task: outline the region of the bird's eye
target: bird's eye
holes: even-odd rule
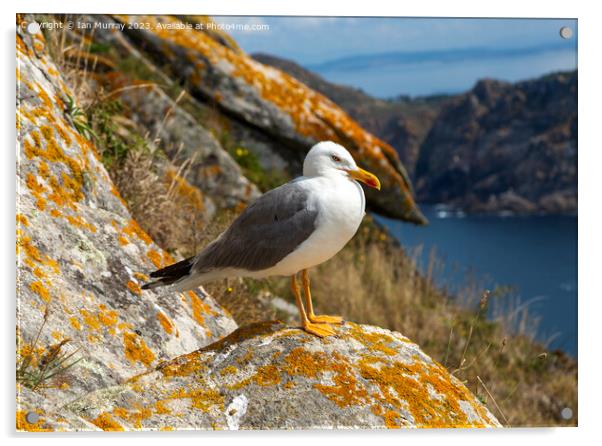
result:
[[[331,155],[331,159],[335,162],[341,162],[341,158],[339,158],[339,157],[335,155]]]

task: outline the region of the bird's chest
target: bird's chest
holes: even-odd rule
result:
[[[329,189],[321,202],[319,215],[317,223],[318,228],[315,235],[322,245],[325,255],[334,255],[351,239],[358,229],[365,214],[365,199],[361,186],[354,182],[346,181],[338,187]]]
[[[275,274],[290,275],[302,270],[319,264],[329,259],[338,253],[353,236],[356,232],[361,222],[365,212],[365,199],[360,184],[346,180],[333,184],[312,183],[313,190],[312,195],[317,198],[310,205],[318,210],[318,217],[315,224],[315,230],[296,250],[280,262],[271,273]]]

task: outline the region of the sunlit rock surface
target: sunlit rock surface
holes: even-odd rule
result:
[[[173,262],[169,255],[158,247],[131,217],[95,152],[93,144],[78,133],[65,109],[72,93],[62,80],[59,71],[44,53],[44,41],[19,32],[17,37],[18,79],[17,104],[18,145],[17,188],[17,235],[18,353],[20,357],[31,356],[38,362],[55,347],[66,352],[78,351],[72,359],[80,358],[79,362],[64,373],[52,389],[41,389],[57,405],[95,389],[113,385],[164,360],[208,344],[233,330],[237,325],[211,298],[198,291],[181,294],[142,293],[140,287],[149,271]]]
[[[348,323],[337,329],[336,336],[321,339],[295,328],[289,328],[278,322],[265,322],[241,328],[217,343],[162,364],[154,372],[133,377],[127,384],[99,391],[69,406],[74,413],[106,430],[170,429],[304,429],[319,428],[494,427],[500,424],[465,386],[440,365],[427,356],[418,346],[398,333],[374,327]]]

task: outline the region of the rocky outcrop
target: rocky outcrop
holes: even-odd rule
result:
[[[469,92],[447,103],[439,115],[422,147],[416,171],[417,193],[422,201],[442,202],[474,212],[553,213],[574,213],[577,209],[577,72],[550,75],[540,79],[513,84],[490,80],[482,80]]]
[[[174,16],[118,16],[123,23],[149,23],[148,29],[126,29],[126,35],[151,58],[169,68],[170,77],[186,85],[192,96],[202,102],[212,104],[229,122],[228,126],[238,141],[243,140],[247,149],[265,154],[265,146],[280,160],[285,160],[294,174],[298,174],[305,154],[312,145],[321,140],[333,140],[343,144],[354,156],[357,161],[379,176],[383,187],[381,192],[367,190],[367,198],[372,208],[391,216],[420,224],[426,223],[413,199],[409,178],[394,149],[363,129],[334,103],[297,80],[279,70],[259,63],[238,50],[234,50],[209,34],[197,29],[182,29],[183,23]]]
[[[158,144],[173,166],[187,166],[182,173],[185,180],[200,190],[204,197],[211,201],[212,206],[228,209],[240,209],[256,199],[261,194],[256,186],[243,175],[239,166],[210,131],[186,110],[182,102],[193,103],[198,107],[203,107],[191,97],[132,45],[122,33],[110,31],[119,24],[109,16],[84,16],[77,17],[83,23],[98,23],[104,26],[92,35],[96,45],[111,48],[112,53],[101,55],[90,53],[85,56],[90,58],[90,71],[94,67],[94,73],[88,82],[104,93],[105,100],[118,100],[123,107],[122,114],[137,125],[140,131]],[[127,59],[131,65],[137,65],[139,70],[149,71],[160,82],[150,82],[132,78],[120,62]],[[165,89],[182,90],[175,99],[166,94]],[[71,38],[76,42],[80,42],[82,37],[72,32]]]
[[[73,94],[44,51],[45,42],[39,33],[33,37],[19,31],[17,35],[18,85],[17,98],[18,152],[17,181],[17,282],[18,358],[28,358],[30,368],[37,370],[61,353],[75,353],[71,360],[80,360],[60,376],[60,382],[53,382],[52,399],[57,405],[93,390],[113,385],[164,360],[208,344],[233,330],[237,324],[202,290],[180,295],[163,295],[147,291],[143,296],[139,285],[148,279],[145,272],[173,262],[172,258],[158,247],[131,217],[98,157],[93,144],[78,132],[67,110]]]
[[[385,100],[373,97],[359,89],[329,82],[317,74],[302,67],[293,61],[262,53],[252,55],[255,60],[282,70],[328,98],[338,105],[364,128],[385,141],[393,147],[397,152],[410,177],[414,179],[414,171],[419,155],[420,147],[447,97],[443,96],[422,97],[418,98],[403,97],[393,98]]]
[[[106,430],[237,429],[385,428],[414,427],[494,427],[500,424],[462,383],[422,352],[418,346],[399,334],[378,328],[347,323],[338,329],[335,337],[321,339],[294,328],[288,328],[278,322],[265,322],[241,328],[217,343],[161,364],[155,371],[133,377],[127,384],[98,391],[67,406],[73,414]]]

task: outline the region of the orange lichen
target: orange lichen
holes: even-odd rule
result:
[[[281,381],[280,372],[276,366],[270,364],[268,365],[260,366],[257,370],[254,376],[254,380],[258,385],[263,386],[270,386],[279,384]]]
[[[223,410],[224,402],[224,396],[217,390],[200,387],[188,390],[186,390],[181,388],[172,392],[167,399],[190,399],[192,408],[207,412],[216,406]]]
[[[130,291],[131,292],[136,295],[141,295],[142,291],[140,285],[136,282],[130,280],[127,284],[127,287]]]
[[[150,277],[147,275],[143,273],[139,272],[134,272],[133,274],[136,279],[143,282],[146,282],[150,280]]]
[[[155,412],[158,414],[169,414],[172,412],[171,411],[167,406],[165,402],[165,401],[160,400],[155,403]]]
[[[29,224],[27,217],[22,214],[17,213],[16,216],[16,223],[27,227]]]
[[[35,281],[29,284],[29,286],[33,292],[37,294],[44,302],[49,302],[50,300],[50,294],[48,290],[41,281]]]
[[[118,322],[118,312],[114,310],[108,310],[104,304],[99,304],[99,310],[97,317],[100,323],[106,327],[110,328],[116,326]]]
[[[69,321],[72,327],[77,330],[81,330],[81,324],[77,318],[73,316],[69,318]]]
[[[129,412],[124,408],[118,407],[116,407],[112,412],[113,415],[123,419],[126,420],[127,420]]]
[[[101,414],[96,418],[89,421],[104,431],[124,431],[124,428],[118,423],[113,418],[110,414],[105,412]]]
[[[34,275],[40,279],[42,279],[46,278],[46,274],[38,267],[35,267],[32,272]]]
[[[215,311],[212,310],[210,306],[203,301],[194,291],[188,291],[186,294],[189,298],[192,309],[194,319],[199,325],[204,326],[205,322],[204,315],[216,315]]]
[[[173,334],[174,329],[174,325],[170,318],[167,317],[163,312],[159,311],[157,314],[157,318],[166,333],[171,334],[169,335]]]
[[[31,242],[31,238],[27,237],[18,237],[17,242],[18,253],[22,249],[27,257],[39,263],[43,263],[43,259],[39,251]]]
[[[391,335],[380,333],[369,333],[356,324],[350,323],[351,329],[350,336],[367,346],[371,351],[379,351],[387,355],[392,356],[396,354],[396,350],[390,347],[389,345],[394,344],[396,340]]]
[[[85,309],[80,309],[80,313],[82,317],[84,322],[88,327],[89,329],[93,330],[97,330],[101,329],[101,323],[97,316],[98,315],[93,314],[87,310]]]
[[[344,408],[353,405],[363,404],[367,401],[368,393],[364,386],[359,384],[355,377],[352,365],[339,356],[335,354],[336,360],[332,362],[330,367],[334,375],[332,378],[334,385],[316,384],[313,386],[340,407]]]
[[[235,374],[238,372],[237,368],[231,365],[229,365],[220,371],[220,374],[223,376]]]
[[[60,272],[60,270],[59,265],[57,261],[50,258],[51,257],[46,256],[46,258],[43,263],[44,263],[44,265],[52,269],[55,274],[59,274]]]
[[[184,178],[178,175],[177,171],[174,169],[168,169],[166,173],[166,178],[172,185],[173,189],[177,195],[178,199],[182,200],[185,207],[189,207],[194,210],[200,211],[204,210],[204,205],[202,193],[198,188],[192,185]]]
[[[290,352],[285,358],[286,364],[285,370],[288,374],[314,378],[328,368],[328,359],[325,353],[321,352],[310,352],[301,347],[297,347]]]
[[[188,376],[199,373],[206,369],[206,365],[204,365],[200,359],[200,353],[197,351],[179,357],[171,361],[161,364],[157,369],[166,377],[176,377]]]
[[[147,256],[155,266],[156,268],[160,268],[163,267],[161,254],[157,251],[153,249],[149,249],[147,252]]]
[[[147,419],[152,416],[152,410],[148,408],[140,407],[133,411],[129,411],[125,412],[123,418],[130,422],[134,428],[141,429],[143,420]]]
[[[96,229],[97,230],[95,226],[85,221],[82,217],[77,215],[75,216],[67,215],[66,220],[71,224],[76,227],[89,230],[91,232],[96,232]]]
[[[480,427],[482,423],[470,422],[458,403],[461,399],[473,403],[474,399],[467,390],[455,385],[450,382],[446,371],[439,366],[422,363],[407,364],[399,362],[383,363],[376,358],[364,358],[359,364],[361,376],[378,386],[380,393],[376,396],[382,403],[398,409],[408,409],[416,426],[421,427],[438,427],[442,428],[457,427]],[[434,397],[428,392],[429,385],[441,397]],[[390,422],[392,418],[391,414],[387,412],[384,416]]]
[[[46,188],[38,182],[35,176],[31,172],[27,174],[26,179],[26,184],[30,190],[32,194],[33,195],[37,197],[41,194],[46,191]]]
[[[151,244],[152,240],[148,234],[139,226],[135,220],[131,219],[123,229],[123,232],[131,238],[135,236],[141,240],[146,244]]]
[[[121,246],[124,246],[130,243],[128,239],[125,237],[121,235],[118,238],[118,240]]]
[[[400,419],[400,415],[396,412],[392,410],[387,410],[382,416],[384,420],[385,424],[386,427],[390,429],[397,429],[401,427]]]
[[[142,338],[135,333],[127,332],[123,334],[126,358],[132,363],[140,362],[148,367],[155,359],[155,354],[150,349]]]

